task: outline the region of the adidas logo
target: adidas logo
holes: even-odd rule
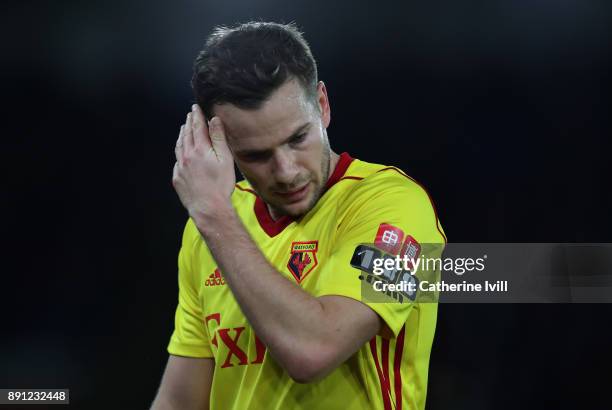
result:
[[[225,285],[225,282],[218,268],[213,272],[213,273],[209,275],[208,279],[205,282],[205,286],[218,286]]]

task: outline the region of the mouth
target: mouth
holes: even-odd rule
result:
[[[275,194],[282,198],[285,201],[290,203],[297,202],[303,199],[306,195],[308,191],[309,183],[307,183],[302,187],[292,191],[282,192],[275,192]]]

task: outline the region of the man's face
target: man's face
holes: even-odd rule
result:
[[[214,112],[222,121],[228,141],[238,168],[259,195],[269,206],[274,218],[286,215],[295,217],[303,215],[315,205],[320,196],[329,176],[330,152],[326,129],[330,121],[330,111],[325,86],[321,81],[317,88],[317,108],[309,98],[297,80],[289,80],[279,87],[258,110],[243,110],[231,104],[214,105]]]

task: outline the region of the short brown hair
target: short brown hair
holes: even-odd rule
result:
[[[317,67],[309,46],[294,23],[284,24],[269,22],[249,22],[232,27],[219,26],[215,28],[207,40],[204,47],[195,60],[192,84],[196,100],[209,120],[212,116],[212,108],[214,104],[230,103],[244,109],[257,109],[278,88],[288,80],[294,78],[298,80],[308,96],[316,100],[317,79]]]

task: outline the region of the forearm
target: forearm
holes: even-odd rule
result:
[[[210,393],[214,371],[214,360],[210,359],[200,359],[183,357],[170,355],[160,386],[150,410],[203,410],[209,408],[209,403]]]
[[[325,350],[334,345],[334,337],[339,337],[342,324],[336,322],[326,310],[320,300],[312,296],[281,275],[265,258],[250,237],[231,206],[218,206],[214,214],[194,218],[197,226],[212,253],[243,312],[259,337],[269,349],[274,358],[285,368],[304,365],[296,357],[295,352],[307,352],[310,348],[325,356]]]

